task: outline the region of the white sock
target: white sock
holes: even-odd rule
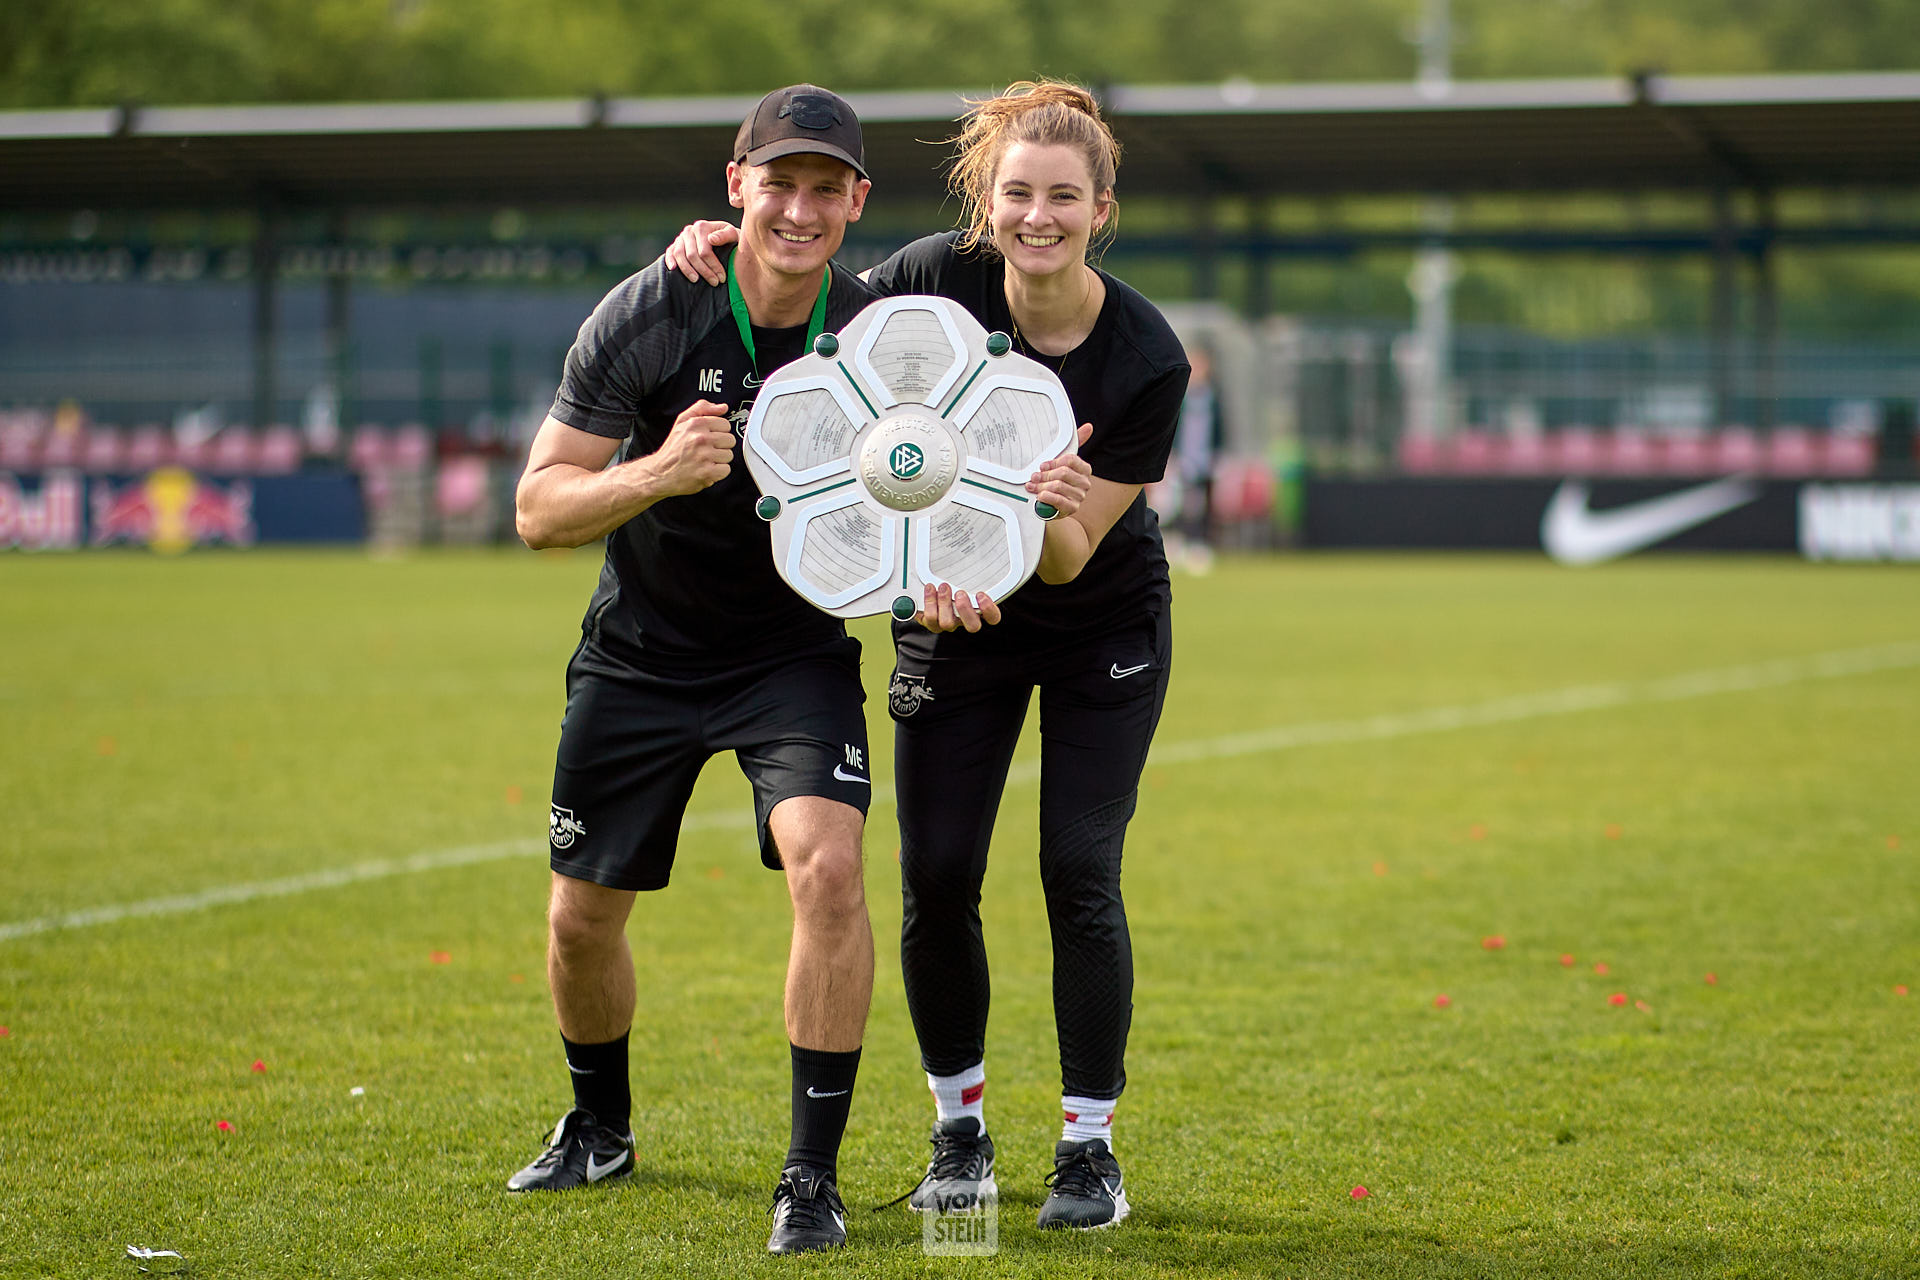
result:
[[[936,1106],[936,1119],[940,1121],[969,1117],[979,1122],[981,1133],[986,1133],[983,1108],[984,1080],[984,1063],[980,1063],[958,1074],[947,1076],[926,1075]]]
[[[1068,1142],[1081,1142],[1097,1139],[1106,1140],[1111,1151],[1111,1124],[1118,1100],[1063,1096],[1062,1103],[1064,1119],[1062,1140]]]

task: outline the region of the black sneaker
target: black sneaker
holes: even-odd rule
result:
[[[971,1210],[976,1204],[997,1202],[997,1186],[993,1176],[994,1146],[990,1137],[982,1131],[980,1122],[970,1116],[936,1123],[930,1138],[934,1151],[924,1178],[908,1197],[909,1208],[919,1211]]]
[[[839,1248],[846,1243],[845,1209],[838,1192],[833,1171],[814,1166],[797,1164],[784,1168],[775,1191],[771,1210],[774,1223],[767,1247],[770,1253],[790,1254]]]
[[[1096,1139],[1083,1142],[1061,1142],[1056,1146],[1055,1169],[1046,1180],[1053,1188],[1040,1210],[1037,1223],[1040,1228],[1096,1229],[1113,1225],[1128,1216],[1130,1207],[1124,1191],[1121,1170],[1105,1139]]]
[[[586,1110],[574,1107],[561,1118],[550,1137],[546,1151],[508,1180],[508,1191],[562,1190],[631,1174],[635,1167],[634,1140],[630,1132],[624,1136],[605,1126]]]

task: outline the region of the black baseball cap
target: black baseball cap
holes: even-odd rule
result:
[[[736,163],[759,165],[781,156],[808,153],[828,155],[850,164],[863,179],[867,177],[861,128],[857,115],[842,97],[812,84],[799,84],[767,93],[741,126],[734,145],[733,158]]]

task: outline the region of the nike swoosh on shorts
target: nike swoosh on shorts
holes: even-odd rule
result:
[[[871,785],[869,779],[846,772],[842,766],[836,765],[833,775],[837,780],[859,783],[865,785]]]
[[[1145,670],[1152,664],[1146,663],[1122,669],[1116,662],[1110,669],[1110,676],[1115,679],[1121,679]]]

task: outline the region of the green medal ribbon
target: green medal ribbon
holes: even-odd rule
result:
[[[760,376],[749,311],[739,288],[737,273],[733,268],[734,258],[729,258],[727,280],[730,305],[742,342],[753,364],[755,376]],[[802,355],[812,350],[815,341],[823,331],[832,276],[830,263],[824,270],[822,284],[810,317]]]

